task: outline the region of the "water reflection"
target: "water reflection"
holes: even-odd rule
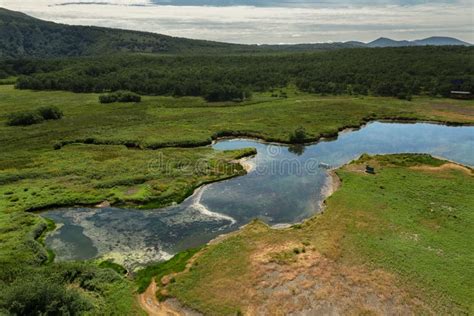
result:
[[[427,153],[469,165],[474,166],[474,127],[451,127],[424,123],[412,124],[372,123],[359,130],[341,134],[337,139],[306,146],[285,146],[248,140],[227,140],[216,143],[213,147],[219,150],[256,147],[258,154],[247,162],[254,166],[253,170],[245,176],[212,184],[202,188],[180,205],[152,211],[143,211],[109,208],[103,209],[79,208],[66,208],[47,212],[42,215],[64,225],[47,237],[46,242],[57,253],[57,260],[84,259],[106,254],[131,267],[144,262],[160,260],[186,248],[200,245],[220,234],[234,230],[253,219],[258,218],[270,224],[295,223],[319,211],[327,178],[326,166],[337,167],[350,161],[364,153],[377,154],[410,152],[417,153]]]

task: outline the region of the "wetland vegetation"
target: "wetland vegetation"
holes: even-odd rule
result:
[[[239,165],[224,163],[245,155],[254,154],[254,150],[218,151],[208,148],[164,148],[156,150],[146,150],[150,145],[159,148],[171,143],[184,145],[209,143],[214,135],[246,135],[288,142],[291,133],[302,125],[311,139],[333,134],[347,126],[357,126],[371,119],[400,118],[469,124],[473,121],[472,102],[418,97],[411,102],[388,98],[340,96],[321,97],[286,88],[287,98],[272,98],[269,93],[256,93],[252,101],[240,105],[220,104],[209,104],[198,98],[176,99],[172,97],[145,96],[139,107],[132,104],[100,105],[97,94],[75,94],[68,92],[35,92],[15,89],[10,85],[0,86],[2,97],[2,141],[1,166],[1,187],[2,267],[2,282],[9,290],[2,293],[2,306],[10,310],[13,303],[10,298],[21,290],[23,279],[29,287],[46,282],[59,287],[77,287],[82,297],[77,306],[98,311],[120,301],[116,306],[120,312],[141,313],[133,298],[134,285],[125,276],[117,275],[106,281],[101,277],[103,268],[93,263],[78,264],[88,271],[92,282],[99,282],[101,287],[84,287],[79,279],[66,279],[51,272],[58,270],[58,263],[45,264],[49,257],[48,253],[35,239],[42,234],[47,226],[41,217],[25,211],[63,205],[94,204],[107,200],[114,203],[138,206],[151,203],[154,207],[180,201],[202,183],[240,174],[244,171]],[[64,114],[62,119],[24,127],[8,126],[6,122],[9,113],[26,110],[44,105],[57,106]],[[244,310],[245,306],[222,300],[217,307],[205,297],[199,297],[183,283],[178,281],[169,291],[185,303],[204,312]],[[200,158],[208,167],[200,174],[189,173],[189,166]],[[246,251],[225,249],[228,260],[245,260]],[[170,172],[162,173],[155,163],[162,157],[171,164]],[[228,268],[220,270],[238,274],[245,272],[245,265],[235,267],[230,263]],[[461,300],[451,297],[465,309],[465,294],[460,293]],[[23,277],[29,271],[39,271],[33,279]],[[55,150],[55,145],[64,141],[71,142]],[[82,302],[85,292],[86,298],[95,297],[86,303]],[[144,148],[144,150],[126,148],[129,143],[137,144],[129,148]],[[199,275],[190,277],[208,283]],[[66,270],[70,268],[70,264],[62,263]],[[212,279],[220,279],[207,272]],[[24,297],[25,302],[32,302],[28,297]],[[211,166],[223,166],[217,170]],[[215,265],[226,264],[216,261]]]
[[[103,214],[121,211],[110,207],[170,211],[202,185],[247,174],[239,159],[260,154],[252,147],[229,148],[212,142],[225,137],[244,137],[289,144],[307,143],[337,136],[340,131],[378,120],[426,121],[459,125],[474,125],[474,101],[447,99],[452,88],[473,92],[473,47],[424,47],[369,49],[365,48],[297,53],[275,47],[268,51],[254,47],[181,39],[159,35],[88,27],[71,27],[37,20],[0,8],[0,39],[0,247],[0,314],[89,314],[144,315],[134,295],[145,290],[153,279],[159,284],[158,298],[177,297],[184,305],[207,314],[273,313],[276,309],[299,311],[306,307],[322,312],[471,313],[473,306],[472,249],[474,180],[472,169],[425,155],[365,156],[335,171],[342,182],[341,188],[327,200],[324,212],[289,228],[273,229],[257,219],[239,231],[203,246],[221,227],[198,227],[208,234],[196,239],[189,222],[170,216],[170,222],[182,224],[189,233],[176,249],[189,245],[199,247],[181,252],[169,262],[153,262],[141,270],[122,267],[111,258],[88,256],[86,261],[61,262],[47,246],[47,233],[58,233],[64,223],[39,216],[38,211],[67,207],[105,207]],[[221,221],[243,224],[255,217],[235,207],[243,219],[237,223],[230,215],[218,214]],[[314,214],[295,202],[295,222]],[[304,147],[298,146],[285,151],[304,159]],[[468,157],[471,142],[463,140],[461,154]],[[362,172],[367,164],[375,167],[375,176]],[[271,200],[287,208],[290,200]],[[258,218],[271,222],[267,211]],[[176,231],[170,230],[168,237],[177,240]],[[217,216],[202,207],[199,212]],[[432,152],[443,152],[442,143]],[[18,40],[19,34],[26,36],[24,42]]]

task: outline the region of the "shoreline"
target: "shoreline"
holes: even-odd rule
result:
[[[311,219],[324,211],[326,201],[341,185],[340,180],[335,171],[335,168],[327,171],[326,181],[320,192],[321,196],[321,200],[318,203],[319,209],[307,218],[297,223],[284,223],[273,226],[266,225],[273,229],[290,229],[296,225],[300,225]],[[245,173],[241,172],[221,179],[217,179],[210,182],[202,182],[200,183],[190,190],[190,194],[186,196],[183,200],[177,203],[177,204],[194,195],[201,189],[206,187],[207,185],[250,173],[255,169],[256,165],[249,162],[255,155],[253,152],[251,155],[242,157],[228,162],[233,163],[237,163],[241,165]],[[112,207],[120,207],[120,204],[111,205],[111,203],[105,200],[106,201],[83,204],[78,203],[70,205],[47,206],[43,208],[34,210],[27,210],[27,212],[37,213],[58,207],[72,207],[76,206],[101,208]],[[212,244],[226,237],[227,234],[217,236],[206,244]],[[239,231],[252,222],[252,221],[239,227],[233,232],[227,233],[230,234]],[[341,131],[337,134],[358,130],[353,128],[347,128]],[[357,158],[346,163],[348,164],[357,159]],[[448,161],[448,159],[440,158],[441,160]],[[231,139],[239,140],[239,138],[232,138]],[[415,124],[412,122],[408,122],[408,124]],[[265,143],[262,139],[258,141]],[[374,122],[370,122],[364,125],[366,125]],[[441,123],[438,125],[445,125]],[[281,145],[280,143],[274,143]],[[457,164],[463,166],[463,164]],[[166,207],[166,205],[160,207]],[[319,140],[324,141],[325,139]],[[341,165],[338,169],[342,167]]]
[[[346,126],[340,129],[333,135],[327,136],[323,135],[316,140],[299,144],[294,144],[286,142],[268,140],[262,137],[257,137],[249,135],[245,135],[223,136],[215,138],[204,146],[211,146],[220,141],[225,140],[250,140],[265,144],[283,146],[300,145],[307,146],[316,144],[320,142],[336,140],[339,135],[347,132],[356,131],[372,123],[378,122],[385,123],[418,124],[417,123],[464,127],[474,127],[474,123],[463,123],[447,121],[426,120],[408,119],[397,119],[383,118],[381,119],[369,119],[356,126]],[[131,204],[111,203],[106,200],[98,200],[93,202],[66,204],[55,204],[29,208],[24,212],[39,213],[53,209],[67,207],[99,207],[110,204],[110,207],[119,207],[127,205],[131,207],[143,207],[142,210],[151,209],[146,207],[147,203],[139,204]],[[187,195],[180,201],[176,202],[177,204],[181,203],[188,197],[193,195],[196,190],[205,185],[213,183],[227,180],[241,175],[233,175],[221,179],[210,182],[201,183],[191,189],[191,194]],[[244,170],[248,173],[252,171],[254,167],[241,158],[245,158],[251,157],[255,154],[230,161],[230,163],[240,163]],[[169,147],[162,147],[156,149],[169,148],[182,148],[178,146],[173,146]],[[199,145],[192,147],[185,146],[184,148],[191,148],[204,147]],[[155,208],[162,208],[172,204],[165,204]],[[108,145],[106,144],[88,143],[95,145]],[[115,145],[122,145],[131,148],[125,144],[112,144]],[[448,160],[441,157],[435,157],[444,160]],[[132,148],[135,149],[144,149],[142,148]],[[67,144],[73,144],[73,142],[69,143]]]
[[[360,124],[352,125],[345,125],[339,128],[334,132],[324,132],[315,137],[309,138],[305,141],[300,143],[293,143],[289,141],[270,137],[266,137],[258,133],[241,131],[224,131],[216,132],[206,140],[195,142],[185,141],[173,143],[174,142],[166,142],[146,145],[142,145],[138,142],[132,141],[115,142],[111,141],[93,139],[93,138],[73,140],[66,140],[56,143],[53,147],[54,150],[59,150],[66,145],[79,144],[110,146],[124,146],[128,149],[139,150],[157,150],[167,148],[194,148],[211,146],[220,141],[231,139],[244,139],[257,141],[266,144],[273,144],[289,146],[299,145],[308,146],[324,141],[328,141],[336,139],[341,133],[360,129],[371,123],[377,122],[386,123],[413,124],[420,123],[442,125],[454,127],[474,127],[474,122],[463,122],[419,119],[415,118],[389,118],[374,118],[370,117],[361,119]]]
[[[113,202],[106,200],[99,199],[94,202],[87,202],[83,203],[79,202],[70,204],[54,204],[30,208],[23,211],[34,214],[37,214],[60,208],[78,208],[82,207],[89,208],[106,208],[110,207],[117,208],[127,207],[132,208],[136,207],[136,210],[142,211],[165,208],[176,204],[180,204],[188,198],[193,196],[196,192],[198,190],[204,186],[242,176],[248,173],[254,169],[254,166],[246,161],[256,156],[253,152],[238,159],[230,160],[227,162],[230,164],[240,164],[242,167],[245,174],[239,173],[233,175],[229,175],[219,179],[206,181],[202,181],[188,190],[192,193],[186,195],[179,200],[172,203],[167,203],[154,207],[147,207],[148,204],[156,202],[157,201],[151,201],[139,204],[133,203]]]
[[[321,214],[326,206],[326,200],[341,187],[342,182],[335,172],[336,168],[327,172],[327,180],[321,191],[323,199],[320,203],[321,207],[319,211],[298,223],[288,224],[279,224],[271,226],[257,219],[252,220],[248,223],[241,226],[236,230],[228,233],[218,235],[203,245],[203,249],[209,246],[218,244],[233,236],[237,235],[244,229],[250,225],[257,222],[265,225],[270,229],[278,230],[293,229],[295,225],[300,225],[313,218]],[[179,314],[180,313],[187,315],[202,315],[201,313],[184,305],[175,297],[171,297],[163,301],[155,304],[154,300],[147,299],[147,297],[155,297],[157,288],[155,280],[153,280],[146,292],[149,294],[142,294],[137,297],[143,309],[153,316],[165,315],[170,312]],[[199,255],[199,251],[195,256]]]

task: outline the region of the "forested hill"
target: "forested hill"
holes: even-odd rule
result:
[[[43,58],[81,56],[106,55],[122,53],[181,54],[234,53],[277,52],[287,52],[334,49],[356,47],[351,43],[284,45],[247,45],[181,38],[154,33],[90,26],[77,26],[54,23],[37,19],[22,13],[0,8],[0,58],[11,58],[28,57]]]
[[[40,20],[19,12],[11,11],[0,7],[0,58],[19,58],[28,57],[41,58],[83,56],[106,55],[122,53],[179,54],[214,54],[218,53],[231,54],[249,53],[304,52],[367,47],[445,45],[470,45],[456,39],[435,37],[413,42],[405,41],[395,41],[383,38],[367,44],[355,41],[345,42],[277,45],[252,45],[236,44],[181,38],[154,33],[90,26],[78,26],[61,24]]]
[[[60,57],[94,55],[102,55],[120,52],[153,53],[178,53],[191,51],[196,53],[208,51],[251,49],[248,46],[174,37],[158,34],[124,30],[98,27],[74,26],[54,23],[36,19],[25,14],[0,8],[0,57]]]

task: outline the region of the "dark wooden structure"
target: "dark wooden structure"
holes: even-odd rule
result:
[[[368,165],[366,167],[366,173],[373,174],[375,174],[375,168]]]

